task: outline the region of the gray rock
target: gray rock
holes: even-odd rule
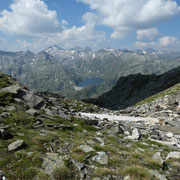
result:
[[[108,163],[108,157],[105,152],[97,152],[98,155],[95,156],[91,159],[94,161],[99,163],[103,165],[107,165]]]
[[[89,152],[96,151],[94,149],[89,146],[85,145],[81,145],[80,147],[83,151],[87,153]]]
[[[165,135],[169,138],[172,138],[173,137],[173,133],[171,132],[169,132]]]
[[[124,132],[123,128],[119,125],[114,125],[116,126],[112,126],[109,130],[110,133],[113,134],[124,134]]]
[[[124,134],[126,136],[130,136],[130,132],[129,131],[125,131]]]
[[[104,145],[105,143],[105,142],[102,138],[98,137],[96,137],[92,140],[95,142],[101,145]]]
[[[28,109],[30,110],[26,111],[26,113],[32,116],[33,116],[37,115],[38,111],[34,109]]]
[[[17,94],[18,92],[21,88],[19,85],[12,85],[14,86],[9,86],[1,89],[0,92],[0,93],[5,92],[12,94]]]
[[[180,152],[170,152],[166,158],[167,161],[169,158],[176,159],[180,159]]]
[[[139,140],[141,138],[141,134],[139,130],[137,128],[133,128],[132,135],[130,136],[125,137],[126,139],[135,140]]]
[[[44,109],[46,114],[50,116],[53,116],[54,115],[52,111],[50,109],[46,108]]]
[[[16,150],[21,147],[23,146],[24,142],[24,140],[18,140],[8,145],[8,151],[11,151]]]
[[[135,140],[139,140],[141,136],[141,135],[140,131],[136,128],[134,128],[132,132],[132,136]]]
[[[77,170],[81,171],[85,166],[85,164],[80,162],[77,162],[73,164],[79,169]]]
[[[91,125],[97,126],[99,123],[99,121],[98,120],[94,120],[88,119],[90,120],[85,120],[86,124]]]
[[[4,112],[0,115],[3,119],[4,118],[10,117],[10,113],[6,112]]]
[[[61,167],[64,166],[64,162],[63,157],[56,153],[46,153],[46,156],[43,160],[43,162],[42,167],[47,174],[52,175],[53,173],[56,169]]]
[[[7,140],[13,138],[13,136],[8,130],[4,129],[0,129],[0,139]]]
[[[14,106],[7,106],[5,109],[8,111],[15,111],[16,109],[16,107]]]
[[[54,129],[57,130],[73,130],[73,127],[71,126],[66,125],[62,124],[60,125],[54,125]]]
[[[16,98],[18,98],[26,102],[27,105],[32,109],[41,109],[43,107],[44,103],[43,97],[42,99],[41,97],[36,95],[31,91],[29,91],[24,89],[20,91],[19,91]]]
[[[165,175],[160,174],[157,170],[151,170],[149,171],[151,175],[156,177],[157,179],[158,180],[167,180],[167,177],[166,179]]]
[[[175,142],[164,141],[152,139],[150,138],[149,140],[162,144],[162,145],[173,146],[177,145],[177,143]]]
[[[65,113],[60,111],[59,114],[60,117],[68,120],[71,121],[71,119],[69,115],[65,114]]]
[[[91,180],[101,180],[101,178],[97,177],[96,177]]]
[[[156,152],[153,156],[152,159],[157,162],[161,165],[163,164],[163,159],[161,157],[161,153],[160,152]]]

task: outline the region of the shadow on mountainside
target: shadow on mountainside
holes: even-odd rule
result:
[[[96,99],[92,99],[82,100],[85,102],[92,103],[104,108],[107,108],[113,110],[118,110],[126,108],[130,106],[132,106],[141,101],[170,87],[176,85],[174,84],[180,83],[180,67],[177,68],[169,71],[163,74],[159,75],[149,75],[135,74],[124,77],[121,77],[117,82],[115,86],[108,92],[103,94]]]

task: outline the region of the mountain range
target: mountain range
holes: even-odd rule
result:
[[[18,81],[32,90],[40,92],[44,91],[56,93],[72,98],[78,99],[95,98],[108,91],[112,88],[120,77],[138,73],[145,74],[161,74],[176,67],[180,66],[180,53],[168,51],[157,51],[152,49],[131,51],[127,49],[101,49],[97,51],[93,51],[89,48],[83,48],[77,47],[69,49],[63,49],[57,46],[52,46],[36,54],[29,51],[9,52],[0,51],[0,72],[8,74],[18,79]]]

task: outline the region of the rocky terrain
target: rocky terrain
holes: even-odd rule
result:
[[[120,77],[138,73],[145,74],[160,74],[177,67],[180,66],[180,53],[164,51],[157,51],[152,49],[131,51],[124,49],[102,49],[97,51],[93,51],[89,48],[82,49],[78,47],[70,49],[63,49],[57,46],[52,46],[45,50],[36,54],[29,51],[21,52],[6,52],[0,51],[0,72],[11,75],[11,76],[16,78],[20,82],[36,92],[43,91],[61,94],[67,97],[76,99],[95,98],[111,89],[119,78]],[[95,82],[82,87],[81,84],[88,79],[94,79]],[[102,83],[96,84],[96,78],[101,80]]]
[[[134,105],[140,101],[160,92],[178,83],[180,83],[180,67],[177,68],[169,71],[163,74],[159,75],[146,75],[138,74],[121,77],[117,82],[115,86],[108,92],[103,94],[99,97],[96,99],[90,99],[84,101],[86,102],[90,102],[98,105],[102,107],[114,110],[118,110],[126,108]]]
[[[9,76],[1,74],[0,77],[0,177],[5,179],[16,180],[32,179],[39,180],[63,180],[67,179],[104,180],[109,180],[113,179],[118,180],[179,180],[180,176],[180,131],[179,127],[180,121],[180,85],[178,84],[160,93],[143,100],[134,106],[120,111],[111,111],[94,105],[68,99],[56,94],[46,93],[42,93],[36,94],[19,84]]]

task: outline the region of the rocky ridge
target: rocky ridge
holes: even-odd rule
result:
[[[177,68],[169,71],[160,75],[151,75],[133,74],[128,76],[122,77],[118,80],[116,84],[111,90],[106,93],[102,94],[101,96],[96,99],[93,99],[85,100],[85,102],[90,102],[106,108],[114,110],[118,110],[126,108],[134,105],[140,101],[160,92],[178,83],[180,83],[180,67]]]
[[[152,110],[147,110],[156,105],[154,101],[149,104],[119,111],[112,111],[78,101],[74,101],[55,94],[46,93],[36,94],[26,88],[21,86],[13,79],[5,75],[0,75],[0,177],[7,178],[13,180],[18,179],[22,180],[26,179],[47,180],[62,179],[109,180],[113,179],[118,180],[139,180],[144,179],[150,180],[159,179],[178,180],[180,169],[180,133],[178,129],[174,130],[167,129],[166,126],[171,128],[178,127],[179,111],[179,91],[177,87],[175,94],[164,97],[157,101],[162,103],[162,112],[167,116],[162,116],[159,107],[159,112],[154,114]],[[111,116],[121,117],[121,119],[116,119],[111,120]],[[103,115],[102,119],[95,117],[96,115]],[[167,100],[166,109],[163,109],[165,101]],[[130,121],[124,120],[126,116]],[[145,106],[149,107],[144,110]],[[164,144],[161,142],[169,142]]]

